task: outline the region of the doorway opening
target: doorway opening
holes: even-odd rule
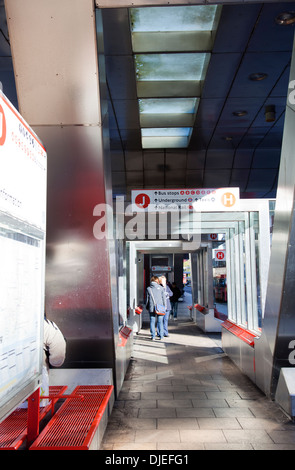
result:
[[[239,211],[217,212],[204,212],[197,221],[189,221],[182,223],[182,240],[194,239],[192,243],[172,239],[160,240],[139,240],[127,242],[129,257],[127,261],[127,270],[129,278],[129,306],[134,311],[138,305],[144,305],[146,289],[152,274],[165,274],[169,282],[177,280],[183,291],[189,280],[192,299],[192,318],[206,331],[220,331],[220,324],[226,319],[258,335],[260,334],[264,309],[270,252],[270,200],[242,200]],[[184,269],[184,259],[186,260],[188,269]]]

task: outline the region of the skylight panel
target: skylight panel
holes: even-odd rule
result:
[[[175,6],[143,7],[129,9],[132,45],[134,57],[142,143],[143,148],[184,148],[188,147],[192,132],[203,86],[209,63],[222,7],[218,5],[197,5]]]
[[[146,129],[142,129],[142,136],[145,137],[150,137],[175,136],[184,136],[188,137],[191,131],[191,128],[144,128]]]
[[[131,8],[131,30],[136,33],[149,32],[173,32],[196,31],[211,31],[214,27],[218,9],[217,5],[200,5],[196,6],[161,7]]]
[[[192,128],[188,127],[186,128],[147,128],[141,130],[142,136],[142,146],[144,149],[159,148],[187,148],[192,132]]]
[[[197,98],[152,98],[150,99],[139,99],[139,108],[140,114],[182,114],[184,113],[195,114],[197,109],[197,105],[199,101]]]
[[[161,53],[157,54],[135,54],[136,76],[138,81],[198,81],[203,80],[206,72],[210,56],[210,53],[182,53],[170,54]]]

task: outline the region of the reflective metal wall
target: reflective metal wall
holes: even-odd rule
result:
[[[275,212],[271,253],[267,292],[264,318],[262,328],[262,337],[255,342],[255,354],[257,383],[269,396],[274,396],[282,367],[291,367],[289,359],[290,351],[289,347],[290,341],[295,339],[294,295],[295,277],[295,255],[294,244],[295,240],[294,195],[295,168],[294,155],[294,148],[295,144],[294,137],[295,120],[294,89],[293,83],[295,76],[294,46],[289,82],[288,98],[286,109],[284,132]]]
[[[50,0],[27,0],[25,8],[17,1],[7,0],[5,4],[13,56],[20,112],[32,126],[45,145],[48,155],[48,193],[46,303],[47,315],[59,325],[67,340],[67,355],[64,367],[73,368],[108,368],[114,366],[116,345],[118,338],[117,281],[115,246],[109,245],[105,239],[96,239],[93,234],[94,217],[93,210],[97,204],[112,201],[112,196],[107,141],[108,124],[106,118],[107,109],[104,99],[105,94],[101,22],[98,14],[97,19],[93,0]]]

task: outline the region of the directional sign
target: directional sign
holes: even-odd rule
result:
[[[168,189],[142,190],[132,190],[131,196],[134,211],[146,210],[151,211],[164,211],[187,210],[193,210],[207,212],[228,211],[239,210],[239,188],[195,188],[193,189]]]

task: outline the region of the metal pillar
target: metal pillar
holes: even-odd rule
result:
[[[93,0],[27,0],[24,5],[18,0],[5,0],[5,5],[12,49],[19,106],[20,111],[43,141],[48,153],[48,205],[47,238],[46,303],[47,315],[59,325],[67,340],[67,356],[64,368],[114,368],[115,350],[118,338],[118,317],[116,293],[116,273],[115,248],[104,238],[100,239],[94,238],[93,227],[96,220],[92,213],[97,204],[107,203],[112,206],[112,193],[108,153],[108,140],[107,105],[104,99],[105,91],[103,59],[102,29],[99,12],[95,11]]]
[[[295,121],[294,81],[295,77],[295,51],[293,46],[293,54],[291,67],[288,98],[287,103],[279,177],[275,213],[267,292],[264,318],[262,328],[262,336],[255,343],[256,379],[257,385],[268,395],[274,398],[280,373],[282,367],[292,368],[289,359],[290,352],[289,345],[295,337],[294,296],[295,266],[295,227],[294,204],[295,163],[294,158],[295,137],[294,133]]]

